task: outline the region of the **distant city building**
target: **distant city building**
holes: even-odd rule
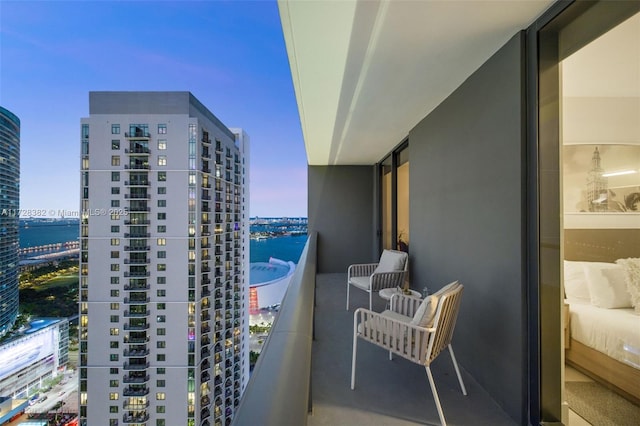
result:
[[[63,369],[68,362],[69,332],[69,324],[67,319],[59,318],[41,318],[32,320],[29,327],[0,344],[0,397],[7,397],[15,399],[26,398],[43,386],[43,382],[57,375],[59,370]]]
[[[90,92],[89,99],[90,117],[81,119],[80,319],[80,375],[79,391],[80,423],[86,425],[229,425],[248,379],[249,197],[249,137],[240,129],[229,129],[189,92]]]
[[[250,264],[251,276],[249,295],[249,310],[250,314],[257,314],[263,309],[273,309],[279,307],[283,298],[296,267],[295,263],[274,258],[270,258],[268,262],[256,262]]]
[[[0,337],[11,329],[17,317],[19,305],[18,270],[18,260],[19,238],[18,234],[19,220],[19,190],[20,168],[20,121],[18,117],[3,107],[0,107],[0,257]]]

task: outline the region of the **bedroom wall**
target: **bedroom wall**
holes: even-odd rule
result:
[[[409,133],[411,170],[410,195],[412,287],[420,289],[427,284],[433,292],[452,280],[459,280],[466,286],[453,343],[460,363],[519,424],[526,424],[527,366],[523,249],[524,243],[523,204],[524,84],[523,61],[523,33],[518,33]]]

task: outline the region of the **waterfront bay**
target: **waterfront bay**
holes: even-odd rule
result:
[[[250,239],[250,262],[268,262],[270,257],[272,257],[282,260],[297,263],[301,254],[307,239],[307,235],[281,235],[258,240]],[[56,222],[31,223],[27,226],[23,226],[21,222],[19,239],[21,248],[40,246],[78,240],[79,231],[77,222]]]

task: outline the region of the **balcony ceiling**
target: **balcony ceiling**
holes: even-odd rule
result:
[[[358,1],[278,0],[280,14],[298,106],[309,165],[373,165],[405,138],[410,130],[449,95],[493,54],[520,30],[524,29],[552,4],[553,0],[473,1]]]

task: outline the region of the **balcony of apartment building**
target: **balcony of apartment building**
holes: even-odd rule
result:
[[[424,367],[397,356],[390,360],[388,351],[359,340],[355,390],[350,390],[354,314],[355,308],[368,306],[368,294],[362,291],[351,291],[351,309],[345,310],[347,273],[316,273],[316,238],[314,234],[309,239],[281,306],[280,311],[257,363],[234,420],[234,425],[268,424],[293,424],[326,425],[330,424],[385,425],[440,424],[437,410]],[[508,416],[461,365],[462,375],[468,394],[463,396],[449,354],[444,352],[431,366],[435,382],[447,423],[459,425],[483,424],[490,425],[516,425],[515,421]],[[384,311],[386,300],[375,296],[373,310]],[[264,418],[273,419],[272,423],[260,423]],[[456,341],[454,332],[453,346],[455,351]]]

